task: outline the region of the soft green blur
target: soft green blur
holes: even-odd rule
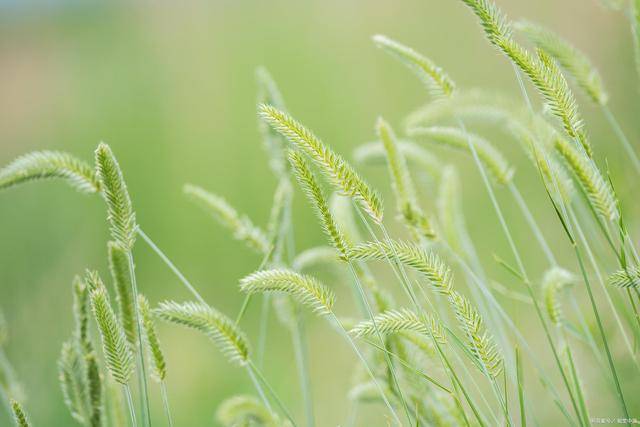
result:
[[[487,43],[473,15],[458,1],[222,1],[208,2],[53,2],[0,3],[0,165],[32,149],[63,149],[90,161],[99,141],[109,142],[122,165],[140,224],[213,305],[234,317],[242,301],[236,281],[257,268],[260,260],[187,200],[180,191],[184,183],[195,183],[222,195],[262,226],[267,221],[274,185],[257,132],[255,68],[264,64],[278,82],[290,112],[347,157],[358,143],[372,140],[374,119],[380,114],[399,128],[402,117],[427,99],[422,86],[405,68],[373,46],[370,36],[381,32],[421,50],[448,71],[462,88],[481,87],[519,96],[511,65]],[[88,268],[96,268],[107,278],[106,259],[107,226],[104,203],[97,197],[81,196],[58,181],[26,185],[0,194],[0,303],[12,328],[8,352],[28,396],[25,405],[36,426],[72,425],[57,383],[56,361],[62,342],[71,332],[71,279]],[[498,2],[511,17],[524,17],[547,24],[588,52],[603,74],[612,99],[611,107],[635,142],[639,134],[637,91],[628,22],[622,13],[608,11],[592,0],[502,1]],[[160,334],[168,359],[168,387],[176,426],[211,426],[218,402],[237,392],[253,392],[244,372],[229,366],[206,338],[173,326],[161,325]],[[318,425],[336,425],[346,420],[348,412],[347,392],[355,359],[338,335],[324,323],[307,316],[312,378]],[[466,157],[443,152],[441,156],[462,166],[469,227],[491,275],[510,287],[520,286],[491,261],[493,252],[512,259],[473,164]],[[289,336],[271,318],[265,364],[266,374],[299,418],[302,412]],[[598,156],[606,157],[629,215],[639,212],[622,151],[596,109],[584,97],[579,97]],[[535,174],[510,140],[497,141],[520,167],[516,178],[562,260],[577,268]],[[141,240],[134,248],[140,289],[155,303],[164,299],[190,299],[181,284]],[[296,247],[303,248],[323,242],[321,232],[303,198],[297,193],[295,219]],[[545,264],[505,191],[501,194],[534,277],[539,278]],[[396,230],[384,168],[363,168],[363,173],[386,192],[387,223]],[[541,340],[538,325],[529,306],[514,319]],[[257,298],[243,324],[255,344],[259,309]],[[155,426],[164,424],[158,387],[151,386]],[[607,400],[593,416],[615,416],[615,405]],[[345,315],[351,304],[338,302],[338,312]],[[342,301],[351,299],[344,287],[337,292]],[[588,374],[588,381],[603,381],[599,376]],[[9,422],[2,410],[0,426]],[[526,381],[539,386],[533,374]],[[615,324],[607,323],[613,337]],[[549,353],[543,357],[552,367]]]

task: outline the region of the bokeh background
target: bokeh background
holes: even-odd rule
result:
[[[517,87],[510,64],[488,45],[474,17],[459,0],[352,1],[225,1],[195,2],[5,1],[0,1],[0,164],[4,165],[20,154],[37,149],[65,150],[90,161],[98,141],[110,143],[123,168],[141,225],[192,281],[209,302],[233,316],[243,300],[237,289],[238,279],[256,268],[260,260],[187,200],[180,189],[189,181],[221,194],[260,225],[266,223],[275,182],[269,171],[257,130],[255,68],[264,64],[278,82],[290,111],[336,149],[349,157],[354,147],[374,137],[373,125],[378,114],[399,126],[404,115],[427,100],[423,87],[405,68],[372,45],[371,36],[380,32],[417,48],[445,68],[462,88],[481,87],[517,96]],[[0,304],[12,329],[7,352],[28,395],[27,406],[35,425],[72,426],[57,383],[56,362],[61,344],[72,330],[70,280],[86,268],[97,268],[106,276],[107,223],[102,200],[80,195],[59,182],[34,183],[0,194]],[[500,0],[499,5],[513,18],[525,17],[546,24],[584,49],[603,73],[613,110],[634,142],[639,135],[637,86],[628,21],[622,13],[607,10],[594,0],[534,1]],[[168,389],[177,426],[213,426],[216,404],[234,393],[252,391],[244,373],[228,365],[205,337],[167,325],[159,326],[169,365]],[[338,335],[320,321],[309,318],[308,329],[314,395],[319,425],[338,425],[348,414],[347,392],[354,359]],[[472,163],[465,157],[442,152],[443,158],[462,166],[468,225],[492,276],[510,286],[519,286],[491,262],[492,254],[510,255]],[[629,214],[638,214],[637,187],[624,156],[598,111],[579,97],[599,158],[608,160]],[[271,318],[266,366],[266,374],[298,416],[301,408],[290,342],[284,331]],[[516,179],[530,201],[562,260],[577,269],[555,218],[548,212],[538,179],[512,142],[504,138],[496,143],[512,156],[519,170]],[[141,240],[135,250],[140,289],[154,302],[167,298],[189,299],[187,292]],[[294,215],[297,247],[304,248],[323,242],[321,232],[299,192]],[[516,235],[537,278],[545,267],[518,215],[507,206],[507,213],[517,222]],[[532,340],[538,336],[532,312],[512,307],[517,324],[531,329]],[[363,173],[387,193],[386,169],[362,168]],[[257,337],[257,304],[242,323],[253,340]],[[158,389],[152,390],[156,426],[163,423]],[[615,405],[602,396],[601,413],[596,416],[615,416]],[[6,412],[0,411],[0,426],[9,423]],[[339,288],[339,297],[348,301],[350,293]],[[345,302],[337,311],[346,313],[350,305]],[[626,386],[638,392],[637,381]]]

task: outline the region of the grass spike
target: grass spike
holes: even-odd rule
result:
[[[209,306],[201,303],[187,302],[182,304],[172,301],[167,301],[159,304],[158,308],[153,310],[154,315],[163,320],[181,325],[200,331],[209,337],[231,363],[240,366],[246,366],[249,361],[249,345],[245,336],[231,319]]]
[[[0,170],[0,190],[8,188],[31,181],[57,178],[66,180],[72,187],[82,193],[96,193],[100,191],[100,184],[92,167],[85,162],[65,152],[53,151],[36,151],[19,157]]]
[[[167,371],[165,359],[160,344],[157,334],[150,307],[147,299],[142,295],[138,295],[138,306],[145,337],[150,361],[153,368],[153,376],[160,382],[164,381],[166,377]]]
[[[491,0],[462,0],[478,17],[487,37],[490,42],[507,56],[531,81],[541,94],[549,106],[552,113],[559,119],[568,135],[578,140],[588,155],[592,157],[592,150],[587,138],[574,96],[565,79],[549,56],[539,49],[534,56],[513,39],[511,24],[504,15]]]
[[[108,258],[109,268],[112,278],[116,295],[116,300],[118,311],[118,316],[127,336],[127,339],[132,349],[135,349],[137,340],[137,328],[134,305],[134,300],[131,283],[131,275],[127,251],[121,247],[115,242],[108,242]]]
[[[208,213],[212,214],[215,219],[222,225],[232,231],[235,238],[246,243],[250,247],[259,253],[266,254],[269,250],[268,238],[263,230],[253,224],[247,216],[239,214],[224,198],[215,194],[209,192],[195,185],[188,184],[184,186],[184,193],[189,197]]]
[[[92,307],[95,319],[102,339],[103,349],[107,367],[113,378],[116,382],[126,386],[133,370],[133,357],[131,350],[127,341],[125,332],[118,320],[110,304],[106,289],[98,277],[97,284],[90,294]]]
[[[91,427],[102,427],[103,423],[104,400],[103,381],[95,352],[93,351],[85,354],[84,359],[86,367],[87,387],[86,389],[90,407],[90,415],[89,422]]]
[[[435,238],[435,233],[430,224],[429,220],[417,203],[415,190],[405,158],[401,151],[399,150],[397,140],[392,128],[384,119],[378,118],[376,125],[377,134],[385,149],[392,186],[396,198],[397,208],[401,216],[412,231],[413,230],[417,235],[430,239]]]
[[[562,326],[565,322],[561,301],[561,293],[576,283],[576,278],[573,274],[559,267],[553,267],[545,273],[542,282],[542,290],[547,313],[552,323],[556,326]]]
[[[383,35],[376,35],[372,37],[375,44],[398,59],[413,71],[423,82],[427,87],[431,94],[436,97],[448,97],[452,95],[455,90],[455,84],[451,78],[439,67],[426,57],[409,47],[395,41]]]
[[[313,206],[316,214],[320,221],[324,232],[328,236],[331,243],[338,252],[343,260],[348,260],[348,251],[349,245],[345,237],[335,221],[322,191],[314,175],[309,166],[301,154],[293,150],[289,150],[289,160],[292,166],[296,178],[306,194],[308,199]]]
[[[486,369],[486,373],[493,378],[497,377],[501,372],[503,365],[503,359],[496,346],[492,337],[486,329],[482,318],[475,308],[467,298],[454,290],[450,295],[449,299],[461,327],[465,334],[468,341],[467,345],[469,350],[479,363]]]
[[[332,309],[335,299],[335,295],[331,290],[314,278],[310,276],[300,274],[290,270],[281,269],[259,271],[243,278],[240,282],[240,289],[244,292],[251,294],[261,292],[282,292],[290,295],[303,305],[307,305],[316,313],[320,315],[328,315],[332,313]]]
[[[357,172],[346,161],[301,124],[284,112],[270,105],[260,105],[260,114],[263,119],[284,136],[294,145],[310,156],[320,169],[330,180],[332,184],[341,190],[344,194],[355,198],[362,206],[365,211],[378,223],[382,223],[383,213],[382,201],[379,194],[371,188]]]
[[[423,319],[410,309],[403,308],[398,310],[392,309],[380,313],[375,316],[375,322],[378,329],[381,333],[386,335],[407,332],[414,332],[430,336],[431,332],[441,345],[446,343],[446,334],[443,327],[435,318],[429,317],[427,321],[430,329],[428,329]],[[371,320],[367,320],[359,323],[349,332],[356,337],[368,337],[376,334],[376,330]]]
[[[12,398],[10,402],[15,422],[18,427],[29,427],[30,424],[21,404]]]
[[[425,275],[434,289],[439,293],[445,295],[449,295],[452,291],[452,282],[453,276],[449,267],[434,253],[428,253],[421,247],[416,244],[389,240],[388,242],[367,242],[353,246],[350,252],[350,257],[354,259],[367,260],[386,260],[391,259],[397,255],[398,260],[404,265],[412,268]]]
[[[557,136],[554,141],[555,148],[558,153],[564,160],[568,167],[573,173],[586,195],[589,202],[595,211],[604,218],[610,221],[615,221],[619,216],[614,194],[608,181],[603,177],[593,161],[580,153],[576,147],[564,138]]]
[[[103,197],[106,202],[108,209],[108,218],[113,239],[126,251],[130,251],[135,243],[136,226],[136,220],[131,201],[124,179],[121,169],[110,147],[104,143],[100,143],[95,151],[95,155],[97,175],[101,184]]]
[[[469,152],[468,140],[472,143],[480,159],[491,173],[497,182],[504,185],[510,182],[513,176],[513,169],[509,164],[502,153],[489,142],[485,139],[475,134],[469,133],[454,127],[436,126],[412,128],[407,131],[410,136],[427,138],[428,141],[467,152]]]
[[[640,267],[634,266],[625,268],[615,272],[608,277],[607,282],[609,285],[620,288],[640,288]]]
[[[74,340],[63,342],[61,353],[58,362],[58,371],[59,379],[64,401],[72,416],[78,423],[85,424],[87,421],[86,381],[84,375],[84,365]]]
[[[576,48],[567,41],[552,31],[540,25],[527,21],[522,20],[515,24],[515,29],[521,32],[533,43],[540,49],[544,51],[558,62],[575,80],[578,84],[595,103],[602,105],[606,105],[608,98],[600,74],[585,54]]]

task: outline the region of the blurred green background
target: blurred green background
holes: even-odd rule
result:
[[[423,87],[407,70],[372,45],[371,36],[380,32],[417,48],[446,69],[462,88],[481,87],[518,96],[512,66],[487,43],[475,19],[460,1],[336,1],[90,2],[54,1],[0,1],[0,164],[4,165],[20,154],[37,149],[65,150],[90,161],[98,141],[110,143],[123,168],[141,225],[192,281],[210,303],[234,316],[243,300],[237,289],[238,279],[256,268],[260,260],[182,196],[181,186],[189,181],[221,194],[260,225],[266,223],[275,182],[269,171],[257,130],[255,68],[264,64],[276,79],[291,112],[337,150],[349,156],[355,145],[372,139],[374,119],[380,114],[399,127],[404,115],[427,100]],[[74,275],[95,267],[106,276],[106,243],[108,236],[104,203],[98,198],[79,195],[58,181],[26,185],[0,194],[0,302],[12,329],[7,351],[28,395],[26,405],[36,425],[72,425],[57,383],[56,363],[61,343],[71,333],[70,284]],[[639,138],[638,104],[629,24],[625,17],[588,0],[500,1],[500,6],[513,18],[525,17],[545,24],[585,49],[602,72],[612,99],[611,105],[632,140]],[[177,426],[214,425],[213,416],[218,402],[235,393],[252,391],[243,371],[229,367],[210,342],[198,334],[161,324],[161,334],[169,364],[168,388]],[[346,397],[354,359],[339,337],[323,323],[308,319],[313,386],[319,426],[343,423],[348,413]],[[465,156],[442,156],[463,166],[468,226],[494,278],[511,280],[491,264],[492,252],[510,256],[472,163]],[[637,183],[628,178],[625,157],[598,113],[583,97],[579,97],[598,155],[609,160],[630,214],[638,214]],[[301,407],[288,336],[272,320],[265,373],[298,415]],[[135,250],[140,287],[154,303],[166,298],[189,299],[179,282],[141,240]],[[297,247],[304,248],[323,242],[321,232],[302,197],[297,192],[294,217]],[[496,142],[515,158],[520,173],[515,178],[535,206],[547,207],[537,177],[510,140]],[[575,267],[555,218],[542,208],[538,218],[557,247],[557,254]],[[387,192],[386,169],[363,167],[363,173]],[[544,267],[535,248],[522,245],[538,277]],[[244,322],[251,338],[256,340],[257,304]],[[156,426],[164,422],[156,386],[152,390]],[[517,324],[535,323],[530,312],[515,316]],[[526,243],[527,229],[520,223],[515,236]],[[0,412],[0,426],[9,422],[5,412]],[[348,300],[350,293],[339,289],[339,297]],[[394,207],[387,195],[388,212]],[[337,308],[346,313],[348,303]]]

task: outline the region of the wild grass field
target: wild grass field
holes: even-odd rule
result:
[[[640,424],[640,342],[639,176],[640,0],[560,1],[467,0],[380,2],[293,1],[196,3],[6,2],[0,5],[0,141],[0,425],[37,426],[417,426],[572,426]]]

